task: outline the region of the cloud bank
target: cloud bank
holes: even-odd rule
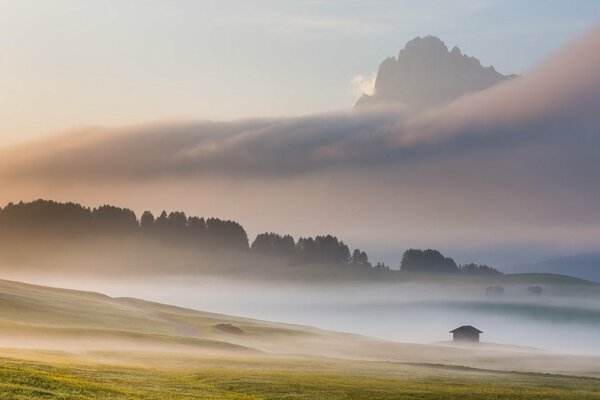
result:
[[[377,112],[369,114],[344,113],[291,118],[223,122],[169,123],[112,129],[92,128],[52,137],[40,142],[27,144],[3,152],[0,170],[5,178],[55,180],[59,181],[96,179],[123,180],[199,177],[209,175],[228,177],[249,177],[291,175],[302,174],[339,166],[367,164],[386,156],[393,137],[393,130],[399,119],[396,113]]]
[[[28,183],[31,197],[47,197],[45,190],[52,185],[52,194],[74,188],[81,191],[98,184],[155,185],[178,182],[197,187],[206,199],[206,185],[229,181],[231,185],[203,203],[224,215],[259,224],[259,219],[271,221],[267,228],[290,232],[290,226],[308,229],[294,213],[300,198],[306,214],[315,216],[311,223],[322,231],[354,232],[355,237],[366,236],[376,241],[375,229],[382,235],[461,238],[480,237],[483,229],[494,230],[512,238],[517,231],[534,238],[540,233],[567,241],[585,237],[590,243],[600,239],[589,232],[598,232],[600,195],[600,75],[600,26],[518,78],[417,115],[393,108],[274,119],[258,119],[221,122],[192,122],[161,123],[115,128],[88,128],[0,150],[0,182],[9,194],[11,186]],[[262,211],[268,206],[268,216]]]
[[[522,77],[479,93],[467,96],[423,114],[407,115],[396,109],[308,116],[293,118],[243,120],[230,122],[197,122],[152,124],[120,128],[89,128],[2,150],[0,168],[2,178],[58,180],[105,179],[109,180],[201,177],[206,174],[239,177],[257,177],[314,173],[331,168],[351,168],[401,164],[450,152],[456,155],[470,147],[486,151],[508,146],[517,153],[520,146],[530,146],[549,151],[549,141],[563,146],[566,142],[584,153],[597,142],[600,99],[600,28],[596,28],[587,35],[549,58],[536,69]]]

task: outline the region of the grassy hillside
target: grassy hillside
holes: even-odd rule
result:
[[[356,335],[327,331],[310,327],[262,321],[188,309],[128,298],[113,298],[95,293],[51,288],[8,281],[0,281],[0,348],[39,349],[86,353],[102,351],[120,352],[127,351],[163,352],[204,355],[211,354],[242,356],[257,355],[315,357],[411,362],[448,363],[472,367],[537,372],[583,374],[600,377],[600,358],[570,357],[567,367],[565,356],[542,353],[531,354],[498,347],[459,348],[446,345],[413,344],[390,342]]]
[[[539,262],[520,265],[513,267],[512,270],[517,271],[543,272],[569,275],[596,282],[600,282],[600,254],[582,254],[580,255],[568,256],[546,260]]]
[[[246,342],[250,340],[259,341],[280,337],[287,338],[299,335],[309,337],[316,334],[317,330],[284,325],[197,311],[127,298],[113,298],[95,293],[51,288],[8,281],[0,281],[0,344],[23,347],[86,349],[99,349],[120,347],[135,348],[171,348],[175,346],[206,350],[254,352],[258,350],[236,343],[236,335]],[[242,333],[238,335],[227,332],[226,326],[236,326]],[[327,337],[326,333],[321,331],[320,336]]]
[[[232,399],[421,399],[600,399],[600,358],[550,354],[528,349],[486,344],[458,347],[447,344],[432,345],[397,343],[296,325],[268,322],[192,310],[128,298],[113,298],[95,293],[51,288],[0,280],[0,399]]]

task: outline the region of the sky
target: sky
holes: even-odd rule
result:
[[[0,187],[0,202],[48,198],[94,206],[109,203],[141,211],[182,210],[189,214],[238,220],[252,236],[267,230],[301,236],[334,233],[353,247],[365,248],[372,257],[396,266],[405,248],[438,248],[461,261],[485,262],[496,266],[600,250],[600,187],[596,184],[600,175],[600,71],[600,3],[548,1],[454,1],[340,2],[332,1],[264,2],[136,2],[0,2]],[[363,89],[383,58],[394,55],[413,36],[433,34],[504,73],[519,73],[519,78],[420,113],[393,108],[351,111],[359,84]]]
[[[549,53],[587,30],[600,16],[600,3],[596,1],[518,0],[330,1],[237,1],[233,0],[203,1],[110,0],[93,2],[57,0],[51,2],[0,0],[0,144],[13,143],[82,126],[112,126],[162,120],[201,119],[229,120],[238,118],[300,115],[349,109],[361,91],[365,91],[380,62],[387,57],[396,55],[405,42],[419,35],[433,34],[445,40],[449,47],[458,46],[466,54],[477,56],[484,65],[493,65],[502,73],[524,73]]]

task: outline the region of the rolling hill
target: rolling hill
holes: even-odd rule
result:
[[[84,400],[99,399],[131,400],[136,399],[212,400],[339,399],[375,400],[404,398],[443,399],[600,399],[600,358],[548,353],[536,349],[485,343],[478,345],[457,346],[451,343],[423,344],[400,343],[304,326],[270,322],[194,310],[130,298],[115,298],[92,292],[60,289],[0,280],[0,399],[22,400],[41,399]],[[416,329],[408,320],[406,329]]]
[[[511,268],[511,271],[532,272],[540,272],[567,275],[595,282],[600,282],[600,254],[582,254],[555,258],[534,263],[519,265]]]
[[[331,358],[336,359],[455,364],[477,368],[572,373],[600,376],[600,368],[590,368],[590,361],[600,365],[600,358],[567,356],[536,351],[530,352],[508,346],[457,347],[445,344],[420,344],[392,342],[353,334],[328,331],[312,327],[264,321],[200,311],[129,298],[114,298],[97,293],[45,287],[10,281],[0,281],[0,347],[6,352],[38,350],[66,352],[80,354],[112,354],[106,359],[119,359],[121,354],[140,352],[147,354],[183,354],[187,356],[268,357],[284,357],[316,359]],[[407,321],[407,328],[416,329]]]

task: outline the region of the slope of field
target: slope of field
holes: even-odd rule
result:
[[[457,347],[450,344],[417,344],[392,342],[356,335],[329,331],[303,326],[269,322],[198,311],[128,298],[113,298],[95,293],[51,288],[8,281],[0,281],[0,347],[7,349],[58,351],[81,354],[108,352],[115,354],[134,351],[146,353],[232,356],[298,357],[314,359],[328,358],[393,362],[409,362],[458,365],[475,368],[583,375],[600,378],[600,357],[567,356],[506,346],[492,346],[488,345]],[[408,320],[407,328],[414,329]]]
[[[54,399],[73,400],[98,399],[298,399],[470,399],[600,399],[600,358],[551,354],[533,349],[487,344],[475,346],[456,346],[451,343],[419,344],[397,343],[303,326],[269,322],[198,311],[128,298],[113,298],[96,293],[52,288],[0,280],[0,399]]]
[[[259,339],[265,335],[273,338],[278,336],[311,335],[311,330],[289,326],[190,310],[127,298],[114,298],[91,292],[58,289],[7,281],[0,281],[0,345],[7,347],[63,349],[77,350],[125,349],[171,349],[181,347],[203,350],[256,352],[256,350],[234,343],[227,338],[236,335],[223,331],[223,326],[237,326],[245,336]]]

